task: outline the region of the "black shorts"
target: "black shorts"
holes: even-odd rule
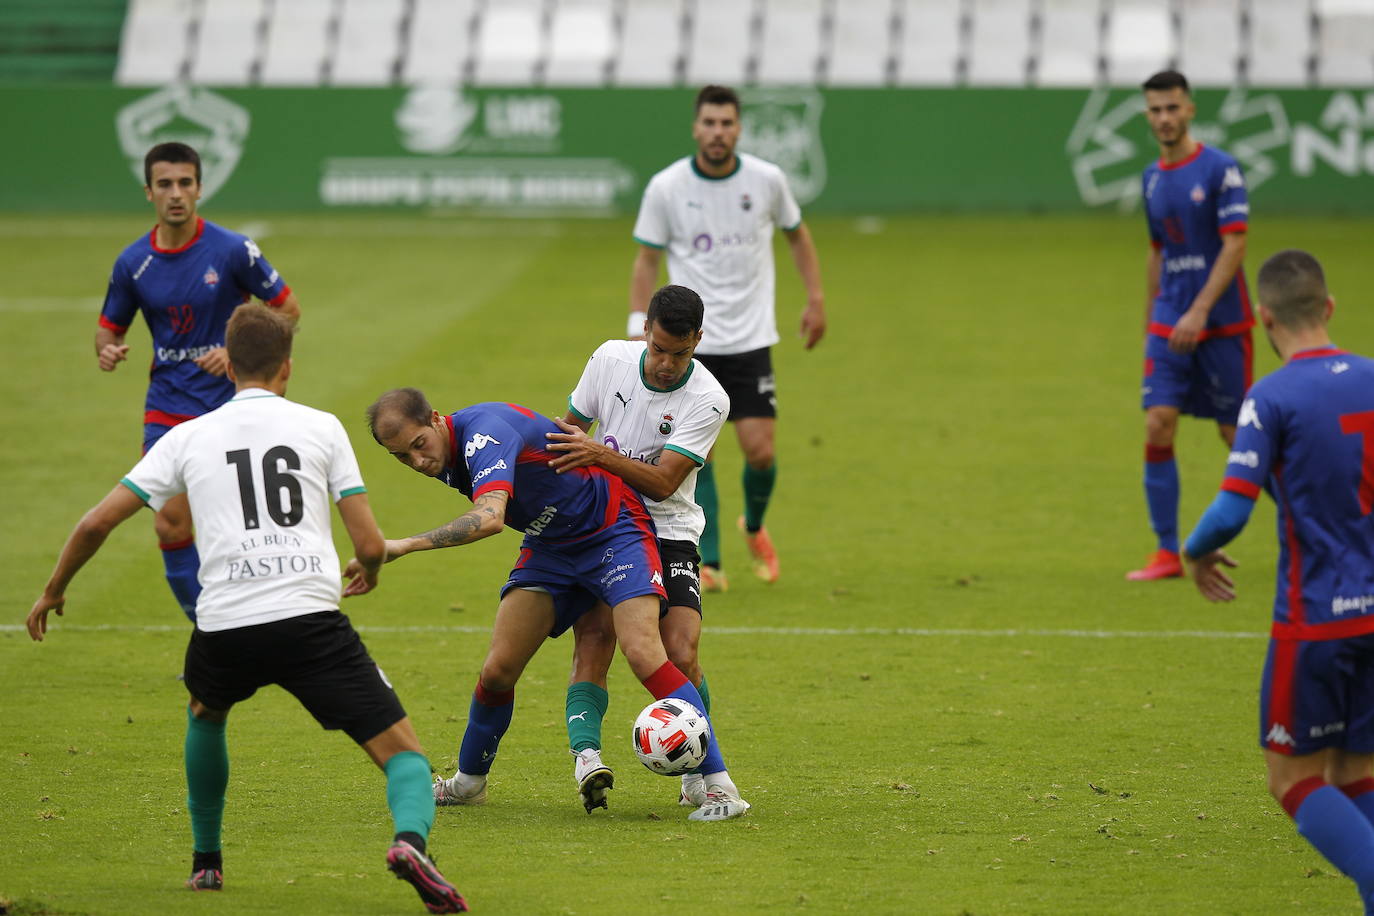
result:
[[[660,539],[658,543],[660,556],[665,577],[665,588],[669,599],[660,614],[665,616],[669,607],[683,606],[691,608],[701,615],[702,611],[700,595],[699,573],[700,559],[697,546],[689,541]]]
[[[772,418],[776,416],[776,391],[769,347],[743,353],[728,355],[696,354],[695,358],[707,368],[722,386],[730,398],[729,420],[759,417]]]
[[[194,630],[185,653],[185,686],[193,697],[212,710],[227,711],[236,703],[248,699],[261,687],[276,683],[296,697],[325,729],[341,729],[360,745],[381,733],[407,715],[395,692],[369,654],[346,615],[336,611],[324,611],[258,625],[211,632]]]

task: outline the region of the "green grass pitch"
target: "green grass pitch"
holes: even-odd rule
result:
[[[823,262],[831,328],[821,348],[806,354],[794,336],[802,295],[780,244],[779,487],[769,520],[784,568],[776,587],[752,581],[733,531],[724,533],[731,592],[708,598],[703,653],[724,753],[754,812],[738,822],[694,825],[675,803],[675,786],[635,762],[627,732],[648,696],[617,661],[605,737],[617,780],[608,811],[587,817],[576,800],[561,714],[571,641],[548,643],[527,672],[484,808],[439,811],[430,848],[479,914],[799,913],[1355,913],[1355,889],[1305,844],[1264,789],[1254,707],[1274,577],[1273,510],[1264,502],[1237,545],[1241,600],[1210,607],[1185,582],[1125,583],[1152,546],[1141,493],[1142,420],[1138,407],[1145,236],[1139,217],[937,217],[811,221]],[[19,627],[72,524],[137,460],[148,341],[142,325],[131,330],[132,358],[112,376],[97,372],[90,346],[111,259],[151,217],[0,217],[0,315],[7,347],[0,467],[7,504],[0,536],[0,898],[17,914],[380,914],[424,911],[414,893],[383,870],[390,832],[381,776],[342,734],[326,734],[280,689],[267,689],[232,713],[223,895],[187,894],[190,845],[180,758],[185,695],[177,674],[188,629],[166,588],[148,517],[126,523],[79,578],[47,642],[34,646]],[[423,386],[441,410],[499,398],[557,414],[592,348],[622,330],[630,257],[629,221],[508,221],[396,215],[254,218],[207,209],[207,216],[254,233],[305,309],[290,395],[345,419],[384,531],[408,535],[459,515],[467,502],[399,466],[367,438],[361,411],[385,387]],[[474,546],[406,558],[385,570],[380,591],[345,606],[404,700],[434,765],[449,774],[515,536],[509,533]],[[1258,206],[1246,270],[1280,247],[1307,247],[1325,261],[1337,300],[1334,339],[1353,350],[1374,350],[1372,222],[1266,218]],[[1185,423],[1179,443],[1185,532],[1212,499],[1225,455],[1211,426]],[[726,520],[738,514],[740,457],[728,437],[717,453]],[[1256,345],[1258,372],[1277,362],[1261,338]]]

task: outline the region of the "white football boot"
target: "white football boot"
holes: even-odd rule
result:
[[[679,801],[679,806],[698,808],[705,804],[707,800],[705,783],[703,775],[689,773],[681,776],[681,787]]]
[[[720,821],[740,817],[750,810],[751,805],[738,796],[738,791],[733,785],[727,786],[712,784],[707,786],[706,803],[688,815],[690,821]]]
[[[486,804],[487,799],[486,783],[487,779],[485,775],[472,776],[459,772],[450,779],[436,778],[433,787],[435,804],[439,806],[476,805]]]
[[[585,810],[589,815],[597,807],[608,809],[605,792],[613,787],[613,774],[611,769],[602,762],[599,749],[591,748],[581,751],[569,751],[575,758],[575,779]]]

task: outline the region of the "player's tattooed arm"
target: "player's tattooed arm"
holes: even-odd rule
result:
[[[426,532],[402,539],[387,541],[387,561],[414,551],[444,548],[470,543],[495,534],[504,528],[505,512],[509,497],[507,490],[490,490],[478,497],[470,511],[446,524]]]

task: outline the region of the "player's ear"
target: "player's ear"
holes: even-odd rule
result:
[[[1327,322],[1329,322],[1333,315],[1336,304],[1334,297],[1328,296],[1324,308],[1324,317]]]

